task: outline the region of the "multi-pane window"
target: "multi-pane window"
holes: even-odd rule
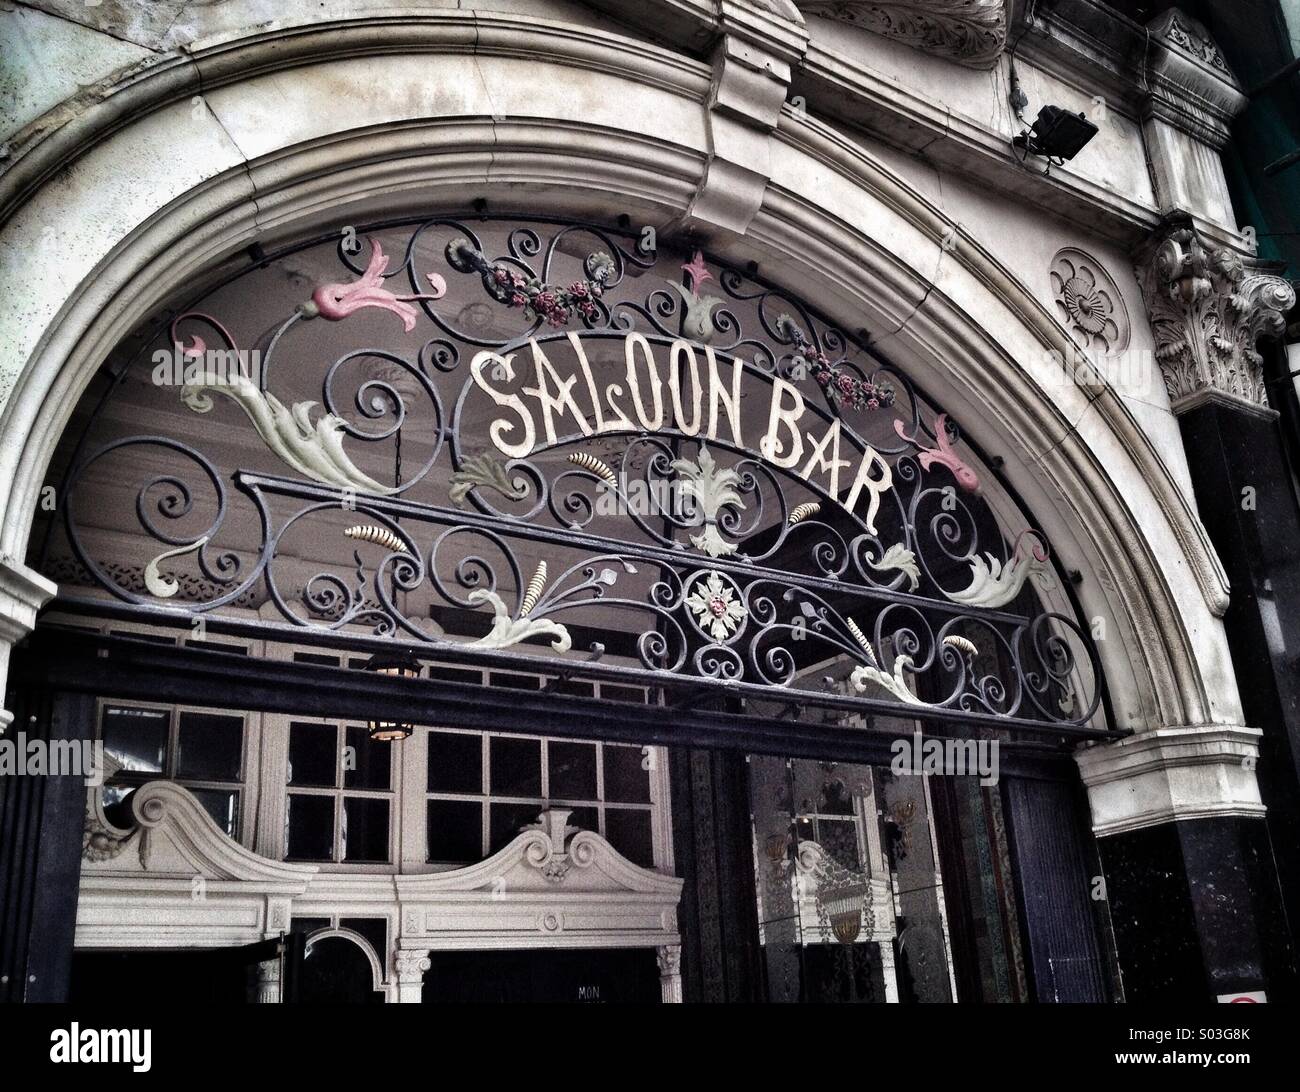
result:
[[[430,862],[461,864],[480,860],[504,847],[546,807],[571,809],[570,824],[603,834],[619,852],[636,863],[650,868],[654,863],[651,775],[653,751],[638,746],[437,728],[428,730],[427,813],[427,858]]]
[[[106,703],[101,706],[100,733],[105,752],[119,767],[103,789],[103,803],[108,810],[122,803],[133,790],[150,780],[168,779],[181,783],[194,795],[225,833],[236,839],[239,833],[245,721],[242,713],[151,707],[133,704]]]
[[[285,856],[291,860],[351,863],[386,863],[392,860],[394,745],[371,741],[365,726],[296,721],[289,725],[289,742],[285,828]]]

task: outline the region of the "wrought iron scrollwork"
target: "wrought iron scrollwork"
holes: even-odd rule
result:
[[[79,459],[68,475],[63,524],[71,553],[93,582],[141,611],[209,615],[257,594],[289,626],[390,638],[425,650],[565,657],[567,671],[616,670],[581,658],[574,631],[607,628],[627,637],[618,671],[658,681],[677,679],[774,692],[796,687],[811,665],[834,659],[850,665],[852,691],[871,708],[982,718],[1023,726],[1089,726],[1098,712],[1100,669],[1089,633],[1071,616],[1042,610],[1036,593],[1054,579],[1046,542],[1033,528],[1000,534],[953,420],[927,403],[908,378],[787,293],[697,255],[682,264],[642,251],[631,238],[584,224],[479,227],[440,217],[335,253],[344,273],[296,302],[244,351],[224,320],[194,309],[173,319],[166,337],[185,375],[169,411],[243,430],[223,457],[169,434],[112,435]],[[102,557],[104,535],[87,535],[106,478],[135,481],[134,526],[111,521],[114,541],[150,542],[142,592],[124,584]],[[392,332],[381,346],[348,346],[330,362],[317,359],[323,327],[361,314]],[[773,405],[762,443],[741,442],[741,384]],[[179,595],[178,571],[195,565],[215,595]],[[211,339],[228,366],[212,370]],[[152,460],[168,468],[140,475]]]

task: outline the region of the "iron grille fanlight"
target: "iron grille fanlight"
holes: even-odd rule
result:
[[[375,673],[389,676],[414,679],[420,676],[420,666],[411,656],[386,653],[373,657],[365,669]],[[367,725],[370,739],[376,742],[393,742],[402,740],[413,734],[414,725],[406,721],[370,720]]]

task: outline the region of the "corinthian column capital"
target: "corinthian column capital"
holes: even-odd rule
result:
[[[1261,356],[1255,345],[1261,335],[1282,333],[1285,313],[1296,303],[1293,287],[1263,264],[1202,239],[1187,218],[1172,218],[1139,250],[1136,270],[1152,325],[1157,358],[1174,411],[1179,413],[1212,397],[1264,410],[1267,406]]]

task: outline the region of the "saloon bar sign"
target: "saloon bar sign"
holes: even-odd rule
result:
[[[475,384],[512,415],[492,421],[488,433],[495,447],[509,459],[527,458],[539,449],[539,419],[541,445],[550,448],[573,440],[557,436],[557,428],[575,424],[581,435],[673,431],[684,437],[723,440],[736,449],[746,450],[741,411],[744,360],[733,357],[725,380],[714,350],[705,344],[705,380],[695,346],[681,338],[670,342],[665,369],[645,335],[634,332],[623,337],[624,370],[620,380],[599,385],[578,334],[567,334],[577,365],[577,372],[562,377],[535,338],[529,340],[534,383],[521,391],[535,402],[495,387],[490,378],[513,379],[514,356],[482,351],[470,363]],[[854,449],[857,468],[843,506],[851,512],[865,495],[864,526],[875,535],[874,519],[882,497],[892,486],[891,466],[875,449],[843,435],[839,418],[832,419],[819,437],[802,429],[807,406],[797,386],[773,375],[765,430],[754,447],[764,460],[822,488],[831,499],[840,502],[841,472],[854,464],[842,454]],[[954,459],[964,481],[974,487],[978,480],[970,469]],[[574,393],[581,379],[580,395]]]
[[[65,481],[62,520],[45,542],[46,569],[61,582],[63,602],[93,612],[110,592],[118,613],[165,621],[197,617],[288,640],[334,635],[353,646],[398,643],[423,658],[527,663],[530,669],[661,687],[725,687],[740,698],[785,700],[1080,734],[1101,734],[1097,656],[1055,573],[1044,538],[1003,491],[996,518],[957,427],[899,372],[784,291],[695,256],[644,253],[632,239],[590,225],[477,223],[441,218],[292,251],[234,279],[131,343],[141,347],[117,374],[147,377],[118,384],[91,422]],[[255,355],[259,370],[158,369],[159,350],[195,364],[216,352],[238,362]]]

